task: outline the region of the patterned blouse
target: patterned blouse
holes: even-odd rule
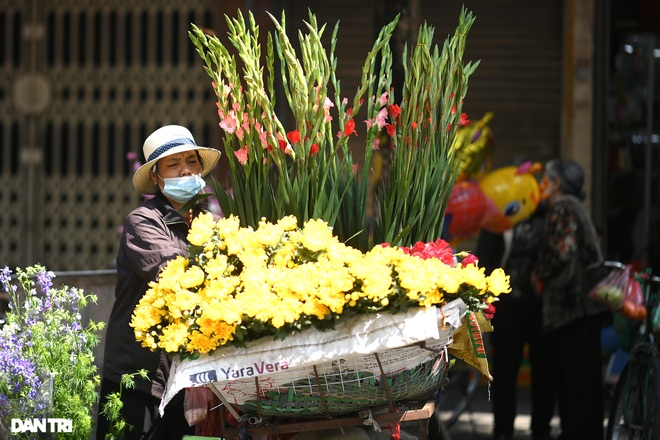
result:
[[[594,302],[587,297],[588,283],[587,267],[602,261],[602,256],[596,230],[586,209],[580,200],[571,195],[562,195],[548,208],[545,237],[534,272],[542,286],[543,308],[543,325],[546,330],[554,329],[568,324],[578,319],[602,313],[607,310],[604,306]]]

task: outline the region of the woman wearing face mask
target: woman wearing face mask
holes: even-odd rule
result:
[[[185,420],[183,409],[183,393],[168,405],[162,418],[158,416],[158,408],[169,373],[170,361],[164,353],[153,352],[138,343],[129,324],[134,308],[147,290],[149,282],[155,281],[167,261],[186,252],[189,224],[193,217],[206,209],[199,202],[183,214],[179,211],[206,186],[203,177],[209,173],[220,157],[220,151],[210,148],[197,146],[189,130],[179,125],[167,125],[153,132],[144,142],[143,151],[146,163],[134,173],[133,184],[138,193],[154,196],[132,211],[125,220],[116,262],[117,268],[117,280],[114,305],[107,325],[99,411],[101,411],[108,395],[119,391],[121,376],[145,369],[149,372],[149,381],[136,377],[136,389],[123,389],[120,396],[123,403],[122,417],[132,427],[125,439],[171,439],[194,433]],[[97,422],[97,439],[103,439],[110,428],[108,420],[102,413]]]

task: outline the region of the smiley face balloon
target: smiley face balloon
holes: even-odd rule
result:
[[[535,174],[539,172],[543,166],[539,163],[525,162],[519,166],[511,166],[500,168],[485,175],[480,181],[480,186],[486,197],[486,212],[482,221],[482,227],[494,233],[501,233],[512,228],[517,223],[529,217],[536,209],[541,200],[541,191]]]

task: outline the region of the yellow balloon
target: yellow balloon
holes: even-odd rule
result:
[[[485,175],[480,181],[480,186],[487,198],[487,204],[486,213],[483,224],[484,228],[492,232],[501,233],[511,228],[517,223],[529,217],[536,209],[541,199],[541,194],[538,181],[535,175],[543,166],[539,163],[526,162],[518,166],[511,166],[500,168]]]

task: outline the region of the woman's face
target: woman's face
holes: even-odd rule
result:
[[[197,153],[194,151],[187,151],[168,156],[157,161],[155,171],[151,172],[152,181],[162,189],[164,184],[163,179],[166,178],[181,177],[191,175],[200,174],[202,170],[202,165],[199,160]]]
[[[547,200],[551,202],[559,195],[560,189],[560,183],[559,178],[551,176],[546,173],[543,180],[543,184],[540,186],[543,188],[544,196]]]

